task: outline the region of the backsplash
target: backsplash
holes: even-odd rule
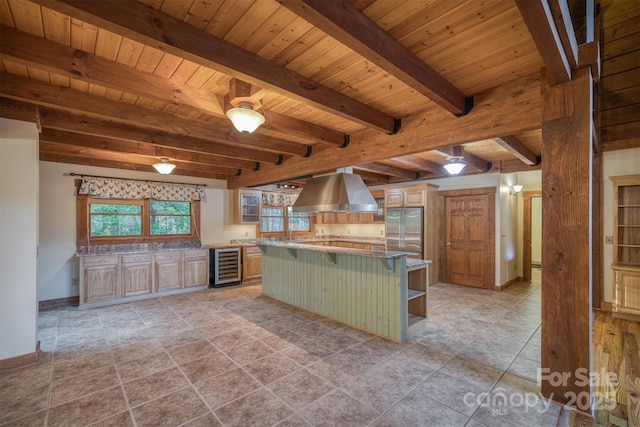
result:
[[[81,246],[77,247],[77,255],[98,254],[104,254],[124,252],[133,252],[154,251],[176,249],[198,249],[202,246],[200,241],[184,241],[182,242],[164,242],[144,243],[122,244],[100,245]]]

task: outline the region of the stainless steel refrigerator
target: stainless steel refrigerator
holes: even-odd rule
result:
[[[397,251],[408,252],[410,258],[414,258],[423,259],[423,208],[415,207],[410,208],[387,208],[386,225],[386,229],[387,251]]]

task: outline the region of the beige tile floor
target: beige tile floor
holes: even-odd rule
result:
[[[430,286],[429,325],[425,331],[404,344],[394,343],[262,296],[259,285],[211,290],[89,310],[69,308],[40,312],[39,333],[44,354],[40,364],[0,374],[0,425],[57,426],[87,425],[106,426],[269,426],[337,425],[342,426],[555,426],[561,408],[537,399],[536,370],[540,362],[540,285],[519,283],[500,293],[447,284]]]

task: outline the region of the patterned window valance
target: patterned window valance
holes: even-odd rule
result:
[[[79,193],[93,197],[98,198],[125,199],[130,200],[151,199],[167,201],[184,201],[205,200],[205,192],[203,188],[191,186],[185,186],[178,184],[161,183],[134,181],[115,179],[92,179],[84,178],[82,181]]]
[[[298,197],[298,193],[272,192],[266,192],[262,191],[262,202],[264,205],[281,207],[290,206],[294,204]]]

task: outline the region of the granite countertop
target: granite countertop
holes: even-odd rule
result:
[[[271,246],[292,249],[301,249],[320,252],[331,253],[339,253],[360,255],[378,258],[395,258],[406,257],[408,253],[393,251],[394,252],[380,251],[375,251],[363,249],[317,245],[304,243],[304,240],[283,241],[270,240],[266,239],[258,241],[257,245]],[[314,242],[323,241],[321,240],[315,240]],[[332,241],[335,239],[327,239]]]
[[[119,255],[148,254],[163,252],[169,252],[191,250],[196,250],[204,248],[199,242],[181,246],[166,246],[155,244],[142,244],[120,245],[99,245],[77,248],[76,256],[81,257],[85,257]]]

